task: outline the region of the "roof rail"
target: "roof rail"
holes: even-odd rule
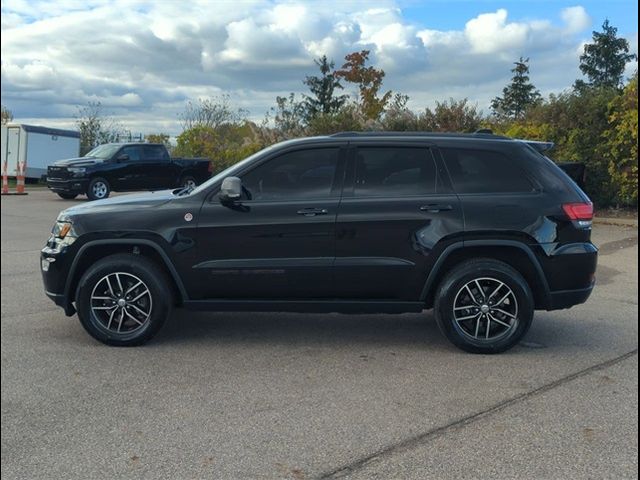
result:
[[[348,137],[370,137],[393,136],[429,137],[456,137],[479,138],[510,139],[509,137],[494,135],[491,130],[486,129],[482,129],[472,133],[440,132],[410,131],[364,131],[362,132],[352,131],[338,132],[329,136],[335,138]]]
[[[542,153],[552,149],[555,145],[555,143],[550,141],[541,141],[522,139],[515,139],[515,140],[526,143],[533,148],[539,152]]]

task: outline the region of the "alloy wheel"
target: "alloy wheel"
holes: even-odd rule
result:
[[[149,289],[143,281],[134,275],[124,272],[115,272],[107,275],[100,279],[94,287],[91,296],[91,307],[92,313],[102,327],[111,333],[120,334],[130,334],[142,328],[148,323],[152,309],[152,297]]]
[[[503,282],[494,278],[486,277],[480,277],[472,280],[464,284],[456,294],[453,307],[453,315],[455,326],[461,333],[477,342],[492,342],[505,337],[514,332],[518,325],[518,302],[513,290]]]

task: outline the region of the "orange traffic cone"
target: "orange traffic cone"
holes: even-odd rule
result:
[[[24,162],[20,162],[17,174],[16,181],[16,195],[26,195],[25,188],[25,173]]]
[[[25,192],[25,172],[26,168],[25,162],[19,162],[16,171],[16,192],[10,192],[8,185],[8,168],[7,161],[5,161],[3,175],[3,180],[2,195],[26,195],[29,193]]]
[[[5,160],[3,168],[2,177],[2,195],[6,195],[9,194],[8,175],[8,160]]]

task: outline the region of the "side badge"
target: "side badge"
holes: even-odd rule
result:
[[[193,216],[192,213],[186,213],[184,216],[185,221],[190,222],[193,220]]]

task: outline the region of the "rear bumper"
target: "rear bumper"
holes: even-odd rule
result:
[[[598,253],[597,249],[592,243],[576,243],[557,247],[543,261],[543,265],[549,285],[549,294],[546,309],[551,310],[565,309],[586,302],[593,290],[596,280],[597,257]]]
[[[595,281],[587,288],[572,290],[558,291],[550,293],[550,304],[548,310],[554,310],[567,309],[580,304],[585,303],[590,296],[595,285]]]
[[[86,192],[88,184],[88,179],[73,179],[67,180],[51,179],[47,179],[47,187],[54,192],[67,193],[81,194]]]

